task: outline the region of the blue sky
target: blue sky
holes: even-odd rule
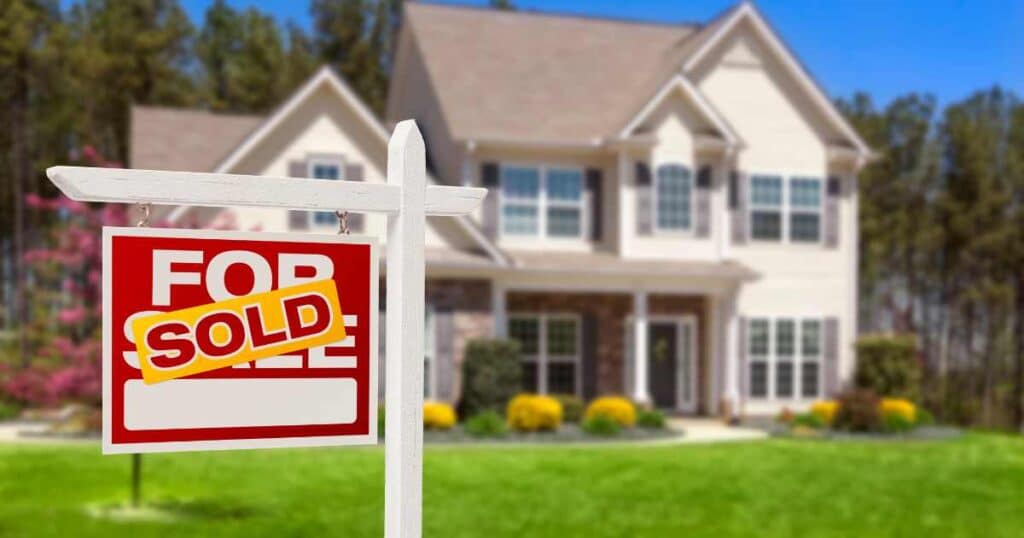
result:
[[[755,3],[831,96],[848,96],[859,89],[869,91],[879,103],[911,91],[933,92],[942,104],[960,99],[972,92],[998,83],[1024,97],[1024,1],[876,0],[842,1],[785,0],[762,0]],[[585,14],[667,22],[703,22],[732,5],[735,0],[588,0],[517,0],[516,5],[522,9]],[[311,23],[306,0],[229,0],[237,7],[255,5],[284,19],[292,18],[308,29]],[[211,0],[181,0],[197,25]],[[455,3],[487,4],[484,1]]]

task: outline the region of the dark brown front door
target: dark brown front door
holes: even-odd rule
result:
[[[658,408],[673,409],[677,407],[676,397],[677,393],[677,325],[673,323],[666,323],[652,322],[649,326],[649,337],[648,341],[649,357],[649,389],[654,405]]]

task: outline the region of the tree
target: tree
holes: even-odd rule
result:
[[[196,42],[196,54],[203,68],[201,79],[201,96],[211,109],[238,112],[264,112],[280,102],[292,88],[287,75],[286,52],[277,23],[273,18],[253,8],[240,13],[231,8],[222,0],[218,0],[207,10],[203,27]]]
[[[320,57],[326,63],[334,67],[373,110],[382,115],[385,104],[391,64],[402,6],[401,0],[313,0],[311,10],[314,20],[314,43]]]
[[[195,103],[194,88],[187,69],[192,59],[191,52],[193,28],[186,14],[176,0],[85,0],[71,8],[69,21],[74,42],[76,75],[82,82],[81,104],[87,112],[82,130],[83,142],[93,144],[103,153],[127,163],[130,110],[131,104],[184,105]]]

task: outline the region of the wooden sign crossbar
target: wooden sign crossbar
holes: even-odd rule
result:
[[[251,206],[296,209],[387,213],[388,217],[386,320],[386,404],[385,449],[386,462],[385,538],[413,538],[421,536],[422,480],[422,431],[425,261],[424,256],[425,216],[455,216],[471,213],[480,205],[487,189],[426,185],[424,140],[413,119],[398,123],[388,144],[387,183],[351,182],[227,174],[58,166],[47,169],[48,178],[69,198],[82,201],[204,206]]]

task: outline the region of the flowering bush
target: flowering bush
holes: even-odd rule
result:
[[[625,398],[621,397],[602,397],[596,399],[590,403],[585,413],[585,418],[590,419],[598,415],[607,417],[613,420],[622,427],[631,427],[635,425],[636,421],[636,409],[632,402]]]
[[[824,400],[813,403],[809,412],[825,425],[831,425],[834,421],[837,412],[840,404],[834,400]]]
[[[506,413],[508,422],[511,428],[523,432],[529,432],[543,430],[556,430],[561,426],[563,412],[561,404],[557,399],[547,396],[532,394],[519,394],[509,402]]]
[[[916,423],[917,411],[916,406],[908,400],[900,398],[883,398],[878,406],[883,419],[888,419],[894,416],[904,420],[910,423]]]
[[[445,403],[428,401],[424,403],[423,412],[423,416],[424,428],[431,429],[447,430],[453,428],[456,422],[456,414],[452,406]]]

